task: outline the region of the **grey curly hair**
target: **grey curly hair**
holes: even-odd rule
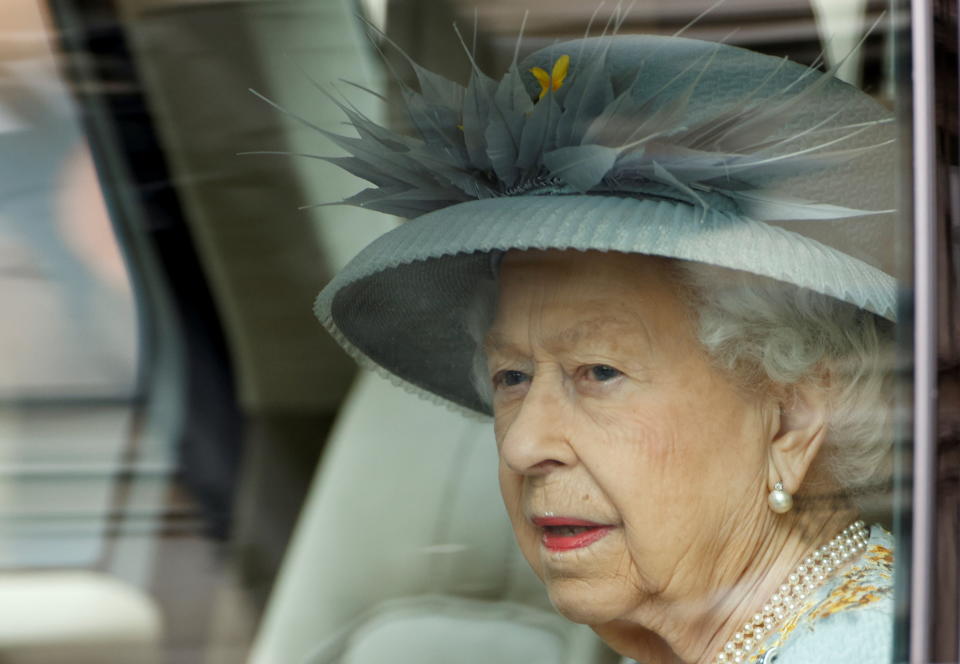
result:
[[[744,272],[673,259],[674,275],[695,318],[699,339],[717,367],[747,391],[777,386],[786,390],[805,381],[819,380],[828,391],[830,410],[827,433],[818,461],[848,496],[863,506],[866,496],[889,479],[892,455],[892,381],[895,355],[893,324],[851,304],[793,285]],[[478,342],[473,364],[473,382],[484,403],[491,405],[492,393],[481,342],[495,312],[495,286],[479,293],[468,323],[470,334]]]
[[[830,412],[826,438],[818,460],[846,492],[862,503],[861,495],[885,484],[890,475],[892,454],[892,384],[895,356],[893,323],[845,302],[786,283],[748,273],[701,264],[676,261],[677,272],[696,314],[699,339],[716,364],[747,390],[773,386],[789,387],[805,381],[819,380],[828,393]]]

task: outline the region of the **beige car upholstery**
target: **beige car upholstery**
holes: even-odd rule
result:
[[[161,660],[163,622],[159,607],[148,594],[130,584],[105,574],[82,570],[58,571],[22,571],[0,575],[0,660],[5,664],[51,664],[57,662],[76,664],[103,664],[109,662],[135,662],[139,664],[158,664]]]

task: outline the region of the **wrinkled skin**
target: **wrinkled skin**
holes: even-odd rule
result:
[[[822,436],[822,410],[811,406],[804,415],[786,417],[775,390],[744,390],[716,368],[696,338],[692,314],[679,292],[668,260],[613,252],[511,252],[502,263],[497,313],[484,343],[494,390],[495,431],[499,450],[501,490],[521,551],[543,582],[556,609],[572,620],[590,625],[621,653],[651,661],[701,661],[730,636],[728,627],[753,610],[753,596],[761,597],[819,535],[797,530],[796,516],[778,517],[767,508],[766,495],[781,477],[795,492],[813,460]],[[573,517],[612,527],[604,537],[584,548],[557,552],[543,545],[543,529],[532,520],[545,516]]]

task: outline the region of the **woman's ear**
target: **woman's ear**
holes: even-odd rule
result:
[[[784,490],[791,494],[798,492],[825,439],[829,412],[828,392],[825,380],[811,380],[791,387],[790,393],[779,400],[780,413],[778,430],[772,436],[769,451],[769,488],[773,489],[777,482],[782,482]]]

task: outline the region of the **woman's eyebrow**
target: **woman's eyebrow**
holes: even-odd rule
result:
[[[519,349],[518,345],[510,341],[507,336],[497,332],[490,331],[485,336],[482,341],[481,345],[485,353],[489,355],[491,352],[506,353],[511,352],[518,353]]]

